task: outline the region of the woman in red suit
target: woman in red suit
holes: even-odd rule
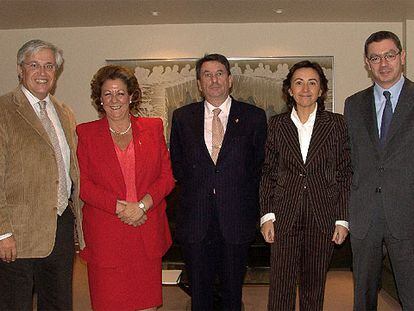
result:
[[[81,176],[81,198],[85,204],[83,208],[83,219],[86,247],[80,254],[87,261],[90,292],[93,310],[156,310],[162,303],[161,259],[171,244],[171,237],[167,220],[165,198],[174,186],[169,156],[163,133],[162,120],[154,118],[136,118],[129,113],[140,102],[141,94],[137,80],[132,71],[122,66],[105,66],[96,73],[91,82],[91,98],[102,118],[96,121],[82,124],[77,127],[78,140],[78,154]]]

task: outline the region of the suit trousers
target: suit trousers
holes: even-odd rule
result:
[[[222,310],[241,311],[242,291],[243,282],[246,269],[248,251],[250,243],[237,245],[228,243],[222,235],[219,226],[216,206],[213,206],[214,210],[214,217],[212,217],[206,237],[201,242],[193,243],[181,243],[187,274],[189,278],[191,296],[192,310],[201,311],[210,311],[214,310],[214,289],[217,278],[219,282],[219,294],[222,299]]]
[[[74,216],[69,206],[62,215],[58,216],[57,225],[57,229],[54,247],[50,255],[44,258],[38,258],[18,259],[11,263],[0,262],[0,310],[33,310],[33,292],[37,292],[37,310],[72,310],[72,280],[74,253]]]
[[[334,246],[331,237],[321,231],[316,222],[308,197],[305,192],[303,196],[294,224],[289,232],[282,233],[278,232],[278,228],[275,226],[275,241],[271,246],[269,302],[268,303],[268,310],[277,311],[295,310],[297,286],[299,283],[299,298],[301,311],[323,310],[324,293],[326,277],[333,251]]]
[[[404,310],[414,310],[414,240],[402,240],[394,238],[388,228],[383,209],[378,206],[366,237],[362,239],[358,239],[351,234],[351,243],[353,255],[353,269],[355,289],[354,298],[354,310],[363,311],[368,311],[377,310],[378,292],[381,287],[381,283],[384,253],[383,255],[383,244],[385,243],[391,263],[397,287],[399,297]]]

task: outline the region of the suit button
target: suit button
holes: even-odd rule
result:
[[[215,171],[215,173],[219,173],[220,172],[217,168]]]
[[[382,190],[381,187],[377,187],[375,190],[376,193],[381,193]]]

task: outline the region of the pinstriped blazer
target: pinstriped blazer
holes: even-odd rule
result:
[[[350,161],[349,144],[345,122],[341,115],[325,111],[318,111],[308,152],[306,163],[304,163],[301,154],[297,129],[290,117],[290,113],[286,113],[275,116],[269,121],[268,134],[265,152],[265,159],[260,187],[261,216],[271,212],[275,213],[275,229],[278,234],[286,234],[292,227],[296,218],[301,198],[306,192],[320,230],[329,235],[333,234],[336,220],[348,220],[348,214],[347,209],[352,175]]]

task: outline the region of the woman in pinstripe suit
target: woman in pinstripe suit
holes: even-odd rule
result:
[[[283,83],[283,92],[286,97],[290,112],[275,116],[269,121],[268,136],[266,146],[266,155],[260,188],[261,212],[261,231],[266,241],[271,244],[271,263],[270,286],[268,310],[295,310],[297,283],[299,287],[300,310],[322,310],[326,275],[333,250],[334,244],[342,244],[348,233],[347,208],[351,179],[351,170],[347,131],[342,115],[324,111],[324,101],[328,89],[327,80],[319,64],[303,60],[292,67]]]

